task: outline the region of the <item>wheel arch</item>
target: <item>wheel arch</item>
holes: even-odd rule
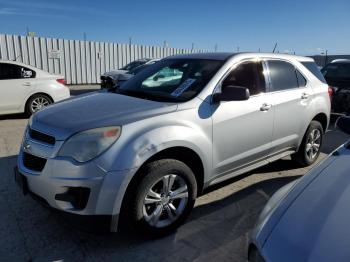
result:
[[[26,99],[26,102],[24,104],[24,110],[22,111],[26,111],[27,109],[28,104],[31,98],[37,95],[44,95],[48,97],[51,101],[53,104],[54,100],[51,95],[47,94],[49,93],[41,92],[37,92],[32,94]]]
[[[324,134],[327,130],[329,120],[328,119],[328,118],[326,114],[321,112],[321,113],[316,114],[310,122],[313,121],[317,121],[321,123],[319,124],[321,124],[323,128],[323,130]]]
[[[174,146],[162,150],[156,153],[147,159],[137,170],[129,182],[126,188],[121,201],[121,202],[119,215],[123,224],[123,214],[127,213],[124,211],[127,207],[127,204],[132,193],[137,185],[137,183],[142,176],[142,170],[144,166],[151,162],[162,159],[174,159],[180,161],[184,163],[191,169],[195,176],[198,187],[197,191],[199,195],[203,191],[204,183],[204,165],[202,160],[200,156],[194,150],[187,147],[181,146]]]

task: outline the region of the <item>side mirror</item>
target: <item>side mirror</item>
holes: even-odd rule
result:
[[[347,134],[350,134],[350,117],[343,116],[338,118],[335,124],[336,128],[337,128],[343,132]]]
[[[247,88],[239,86],[234,86],[230,85],[224,86],[224,84],[221,88],[221,93],[214,94],[213,100],[216,104],[216,102],[225,101],[241,101],[248,100],[250,96],[249,90]]]

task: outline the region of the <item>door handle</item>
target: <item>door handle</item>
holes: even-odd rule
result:
[[[306,93],[303,93],[301,97],[301,99],[308,99],[310,95]]]
[[[260,111],[268,111],[272,106],[273,105],[265,103],[260,107]]]
[[[30,82],[26,82],[22,84],[25,86],[31,86],[31,83]]]

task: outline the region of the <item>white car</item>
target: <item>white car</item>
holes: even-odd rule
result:
[[[21,63],[13,61],[8,61],[0,60],[0,115],[16,113],[22,113],[24,112],[30,115],[46,106],[50,104],[70,97],[70,91],[65,85],[64,76],[54,75],[31,66]]]

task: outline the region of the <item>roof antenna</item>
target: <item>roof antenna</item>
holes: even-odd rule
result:
[[[276,42],[272,52],[273,54],[275,51],[277,46],[277,42]]]

